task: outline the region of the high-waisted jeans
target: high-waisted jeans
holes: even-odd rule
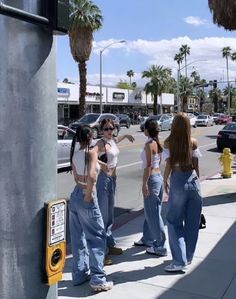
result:
[[[200,189],[200,183],[195,171],[185,172],[173,171],[170,180],[170,189],[169,196],[166,219],[168,224],[169,242],[173,260],[172,264],[184,266],[187,262],[191,262],[195,251],[196,245],[198,239],[199,225],[202,206],[202,199]]]
[[[88,272],[90,268],[91,280],[91,284],[95,285],[106,282],[106,277],[103,269],[106,246],[106,237],[104,225],[99,207],[97,202],[96,193],[94,191],[94,202],[89,203],[84,200],[84,191],[77,185],[71,195],[69,207],[69,219],[73,260],[73,267],[72,274],[73,284],[76,285],[81,284],[88,279]]]
[[[152,245],[154,248],[163,249],[165,248],[165,242],[166,240],[163,220],[161,214],[161,210],[163,194],[163,176],[159,173],[150,175],[148,182],[148,186],[150,195],[144,199],[144,207],[145,219],[143,227],[143,241],[147,243],[150,239],[154,241]]]
[[[115,245],[115,241],[112,234],[112,229],[111,231],[114,221],[114,205],[115,201],[116,183],[116,177],[108,175],[105,172],[101,171],[100,172],[97,179],[97,192],[98,202],[101,212],[106,232],[107,242],[107,247],[112,247]]]

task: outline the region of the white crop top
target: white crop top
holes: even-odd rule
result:
[[[85,167],[85,158],[86,149],[81,149],[78,147],[80,146],[76,147],[73,155],[72,162],[75,168],[77,174],[80,175],[87,175],[88,165],[88,163],[89,161],[86,162],[87,163]],[[97,173],[100,169],[100,167],[98,163],[97,164],[96,169]]]
[[[164,161],[165,160],[169,158],[170,156],[170,152],[168,148],[164,148],[162,153],[162,157]],[[192,157],[198,158],[202,157],[202,155],[199,149],[200,148],[196,148],[198,149],[192,150]]]
[[[154,168],[159,168],[161,160],[161,158],[160,154],[157,153],[157,154],[152,155],[151,167]],[[142,166],[143,169],[147,167],[147,161],[145,148],[144,147],[141,153]],[[148,144],[147,143],[153,140],[152,138],[148,138],[147,142],[144,144]]]
[[[118,148],[116,143],[113,138],[109,140],[103,137],[102,139],[104,140],[105,144],[109,144],[110,145],[108,150],[106,150],[107,158],[107,164],[109,168],[113,168],[117,166],[118,160],[118,156],[120,152],[119,148]],[[102,152],[98,155],[100,156],[104,154],[106,152]]]

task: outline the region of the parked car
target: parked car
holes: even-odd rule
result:
[[[220,130],[217,136],[217,148],[220,152],[221,151],[226,147],[228,147],[232,149],[230,150],[235,150],[236,148],[236,122],[232,122],[228,124],[221,130]]]
[[[228,115],[221,114],[215,121],[216,124],[226,124],[232,122],[232,117]]]
[[[120,127],[125,126],[123,127],[129,128],[131,124],[131,120],[129,116],[125,114],[118,114],[116,115],[119,119],[119,121]]]
[[[196,120],[197,122],[197,117],[192,113],[187,113],[188,116],[190,121],[190,125],[195,128],[197,127]]]
[[[214,113],[212,117],[213,117],[214,123],[216,124],[218,119],[221,114],[222,113]]]
[[[62,125],[58,125],[57,128],[58,137],[57,142],[57,169],[60,170],[64,168],[68,168],[70,165],[70,151],[72,140],[75,134],[75,131],[67,127]]]
[[[214,122],[212,117],[208,115],[199,115],[196,120],[196,125],[199,126],[213,126]]]
[[[150,119],[156,120],[160,128],[160,130],[170,130],[171,128],[172,121],[170,117],[164,114],[160,114],[158,115],[153,115],[149,117],[143,122],[140,125],[140,130],[143,131],[144,131],[144,126],[146,121]]]
[[[112,119],[115,125],[114,131],[113,133],[114,137],[117,137],[119,133],[120,129],[119,119],[116,115],[109,113],[97,114],[99,113],[89,113],[87,114],[86,114],[81,118],[77,121],[70,124],[69,127],[74,130],[81,124],[83,125],[87,125],[91,127],[93,132],[93,138],[96,139],[100,136],[102,135],[101,124],[102,120],[105,119]]]

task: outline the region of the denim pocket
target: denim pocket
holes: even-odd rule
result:
[[[184,185],[184,190],[187,191],[195,191],[200,192],[200,185],[198,177],[194,171],[193,174],[192,174]]]

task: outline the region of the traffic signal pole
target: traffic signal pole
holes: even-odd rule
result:
[[[43,256],[44,251],[43,244],[44,235],[43,228],[44,221],[43,214],[44,203],[56,198],[56,173],[57,155],[56,134],[57,114],[55,48],[52,30],[35,25],[8,16],[0,15],[0,66],[0,160],[0,167],[1,171],[0,190],[1,201],[0,218],[1,235],[0,246],[0,298],[13,299],[57,299],[57,285],[50,287],[42,282]],[[39,14],[41,10],[39,1],[17,0],[18,9],[29,8],[31,13]]]

